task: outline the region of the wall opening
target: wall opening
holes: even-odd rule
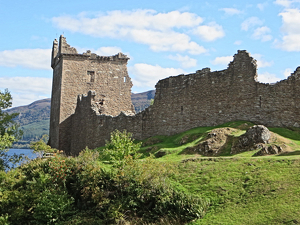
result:
[[[259,106],[261,109],[262,105],[262,96],[259,96]]]
[[[93,71],[87,71],[87,75],[89,76],[89,82],[94,82],[95,80],[95,72]]]
[[[126,77],[124,77],[124,84],[126,81]]]

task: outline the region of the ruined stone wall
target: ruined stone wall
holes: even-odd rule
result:
[[[78,54],[76,49],[68,45],[65,38],[61,35],[59,44],[54,40],[52,55],[53,81],[50,123],[50,146],[65,150],[70,149],[70,138],[72,125],[70,116],[74,114],[77,102],[77,98],[78,94],[84,94],[91,90],[97,91],[97,95],[94,100],[93,105],[98,115],[108,115],[117,116],[122,110],[128,114],[134,114],[134,108],[131,101],[131,91],[132,83],[127,71],[127,62],[129,58],[125,55],[121,53],[113,56],[99,56],[89,51],[82,54]]]
[[[125,129],[133,134],[134,138],[138,139],[142,139],[156,135],[172,135],[199,126],[211,126],[237,120],[245,120],[269,126],[292,126],[299,127],[300,123],[299,111],[300,103],[300,69],[298,70],[287,79],[275,84],[264,84],[256,81],[257,73],[256,61],[245,51],[238,51],[233,60],[226,70],[211,72],[208,67],[193,74],[170,77],[159,81],[156,86],[156,93],[153,105],[138,114],[131,116],[127,116],[123,114],[114,117],[112,116],[98,115],[93,106],[94,100],[98,94],[97,92],[90,92],[88,96],[79,96],[76,110],[72,118],[72,132],[70,140],[70,149],[72,154],[76,154],[87,146],[93,148],[104,145],[106,140],[108,140],[112,131],[116,129],[121,130]]]

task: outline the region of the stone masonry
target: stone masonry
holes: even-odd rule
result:
[[[108,113],[99,112],[97,105],[100,99],[104,98],[120,102],[119,97],[120,89],[97,88],[87,85],[88,82],[83,80],[88,71],[104,71],[98,68],[93,70],[83,66],[86,60],[87,66],[93,60],[89,53],[81,55],[75,54],[73,48],[68,47],[67,51],[73,52],[60,56],[68,62],[63,68],[59,62],[54,67],[53,96],[59,96],[53,99],[51,111],[54,115],[51,119],[52,131],[56,136],[50,133],[51,143],[56,143],[58,138],[65,145],[58,145],[69,154],[77,154],[86,147],[93,148],[104,145],[106,140],[110,138],[110,133],[116,129],[132,132],[134,138],[139,140],[158,135],[172,135],[199,126],[211,126],[237,120],[243,120],[270,126],[300,127],[300,67],[286,79],[274,84],[266,84],[257,82],[257,69],[256,62],[249,53],[243,50],[234,55],[234,59],[225,70],[211,72],[209,68],[199,70],[192,74],[170,77],[159,81],[156,85],[154,104],[138,114],[127,114],[133,112],[130,97],[131,82],[126,69],[127,60],[117,55],[114,59],[122,65],[123,77],[126,77],[128,83],[123,84],[126,88],[128,97],[124,98],[124,105],[116,111],[116,105],[111,104],[105,109]],[[116,67],[111,66],[112,62],[108,60],[110,70],[104,70],[108,73],[98,78],[101,86],[104,81],[118,75],[110,76],[110,71],[117,75]],[[61,80],[54,78],[62,76],[59,74],[67,74],[70,80],[65,79],[65,85],[61,85]],[[61,96],[66,91],[62,88],[71,86],[72,94]],[[60,123],[59,136],[55,131]],[[108,86],[113,87],[116,83],[111,82]],[[75,99],[78,93],[77,105]],[[66,121],[67,126],[62,125]],[[82,57],[87,57],[83,61]],[[54,56],[56,51],[54,47]]]
[[[70,121],[70,116],[74,114],[77,102],[77,95],[84,94],[91,90],[98,94],[93,99],[93,107],[97,115],[106,115],[117,116],[122,111],[129,115],[133,115],[135,112],[131,100],[131,91],[132,83],[127,71],[127,62],[129,58],[125,55],[121,53],[113,56],[99,56],[89,51],[82,54],[78,54],[76,49],[67,44],[65,37],[60,36],[59,43],[55,39],[53,43],[51,67],[53,68],[53,83],[51,103],[50,134],[50,145],[55,148],[66,150],[70,149],[70,136],[72,127]]]

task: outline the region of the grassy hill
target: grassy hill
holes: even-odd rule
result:
[[[300,224],[300,199],[299,195],[300,191],[300,134],[299,130],[284,128],[268,128],[277,137],[276,142],[288,146],[288,151],[278,155],[255,157],[253,156],[259,149],[248,151],[233,155],[230,155],[229,150],[232,146],[232,141],[228,141],[221,149],[222,149],[218,156],[210,157],[206,157],[196,152],[190,152],[185,150],[206,139],[208,133],[217,128],[229,128],[234,130],[229,135],[233,139],[244,133],[252,124],[248,122],[239,121],[239,122],[228,123],[217,127],[199,127],[174,136],[159,136],[150,138],[144,141],[144,146],[140,151],[147,155],[151,153],[157,155],[157,161],[177,163],[178,172],[171,177],[175,186],[184,192],[196,195],[210,200],[210,206],[204,218],[195,221],[189,224],[286,224]],[[164,156],[160,157],[160,152],[164,152]]]
[[[37,159],[15,171],[1,174],[0,181],[2,210],[10,216],[12,224],[17,224],[25,218],[29,221],[37,223],[43,221],[45,225],[48,219],[55,218],[57,224],[184,224],[196,225],[201,224],[241,224],[245,225],[262,224],[300,224],[300,218],[300,156],[300,129],[270,128],[272,136],[270,144],[285,146],[285,151],[279,154],[266,156],[254,156],[259,148],[230,155],[230,150],[238,138],[245,133],[253,123],[242,121],[228,123],[215,127],[198,127],[173,136],[160,136],[152,137],[142,141],[141,158],[134,161],[129,159],[122,167],[115,167],[102,161],[97,153],[102,151],[104,146],[92,151],[87,151],[75,158],[58,156],[47,160]],[[227,137],[227,141],[219,140],[218,151],[214,156],[205,156],[194,147],[204,142],[216,131],[223,131]]]
[[[44,99],[36,101],[30,104],[25,106],[15,107],[7,110],[8,112],[13,113],[20,113],[18,117],[14,120],[20,124],[20,126],[24,133],[22,139],[14,143],[13,148],[29,148],[30,142],[39,140],[44,134],[49,134],[50,114],[50,110],[51,100],[50,98]],[[150,100],[154,98],[155,90],[152,90],[147,92],[132,94],[132,101],[135,108],[136,112],[140,112],[150,105]]]

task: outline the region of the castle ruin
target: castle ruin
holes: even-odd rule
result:
[[[61,36],[59,45],[54,40],[52,55],[53,81],[50,126],[50,146],[65,150],[69,154],[77,154],[86,147],[95,148],[104,145],[106,140],[110,139],[110,133],[116,129],[121,130],[125,129],[133,134],[134,138],[139,140],[158,135],[172,135],[199,126],[212,126],[235,120],[244,120],[269,126],[288,127],[300,127],[300,67],[286,79],[274,84],[265,84],[257,81],[257,67],[256,62],[247,51],[239,50],[225,70],[211,72],[209,68],[199,70],[192,74],[170,77],[159,81],[156,85],[156,92],[153,105],[135,115],[130,97],[131,83],[126,67],[128,58],[121,53],[115,56],[105,57],[89,53],[79,54],[67,44],[65,38]],[[103,99],[105,106],[100,105]],[[92,80],[91,72],[95,72]]]
[[[70,149],[70,136],[72,132],[71,115],[74,114],[77,102],[77,96],[92,90],[98,95],[93,97],[93,106],[97,114],[104,114],[114,116],[119,115],[122,111],[129,115],[135,113],[131,100],[131,91],[132,83],[127,71],[127,62],[129,58],[125,55],[121,53],[113,56],[99,56],[89,51],[82,54],[78,54],[76,49],[67,44],[65,37],[60,36],[59,43],[55,39],[53,43],[51,66],[53,69],[53,82],[51,102],[50,129],[50,145],[55,148],[67,150]]]

